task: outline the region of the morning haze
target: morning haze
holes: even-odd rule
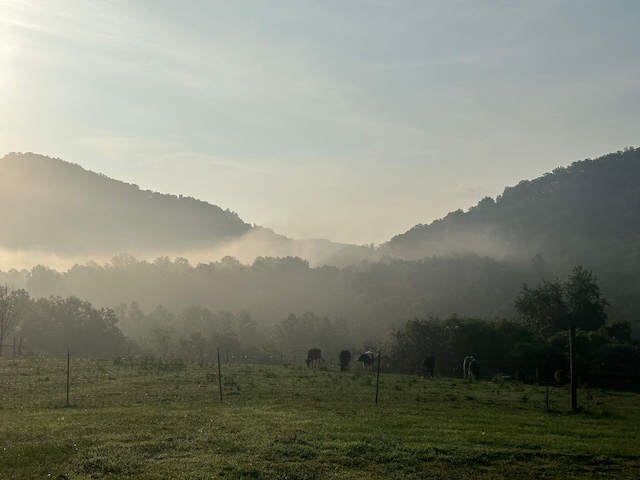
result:
[[[339,244],[327,240],[297,241],[267,229],[246,223],[234,213],[193,198],[153,192],[88,171],[77,165],[35,154],[9,154],[0,160],[0,192],[0,204],[7,213],[1,240],[4,281],[36,297],[75,295],[102,307],[119,309],[126,334],[130,305],[150,316],[160,308],[170,325],[192,306],[249,317],[260,326],[276,325],[289,316],[309,313],[346,324],[349,338],[380,338],[388,328],[407,319],[456,315],[501,319],[515,314],[513,302],[522,283],[533,283],[565,275],[576,265],[587,265],[601,277],[602,286],[616,302],[610,318],[635,323],[634,288],[638,286],[636,240],[639,230],[637,183],[640,179],[640,150],[631,148],[596,159],[580,161],[505,190],[496,198],[485,197],[466,212],[458,210],[428,225],[419,224],[379,246]]]
[[[638,478],[640,355],[640,81],[640,1],[496,0],[207,1],[135,0],[105,2],[0,0],[0,425],[0,478],[371,478]]]
[[[181,194],[235,211],[247,223],[260,225],[294,239],[319,238],[357,245],[380,244],[420,223],[430,223],[460,208],[466,210],[485,196],[496,197],[505,188],[581,159],[603,155],[637,143],[640,65],[637,51],[639,6],[636,2],[535,1],[497,1],[488,5],[471,2],[313,2],[281,1],[276,8],[265,2],[190,2],[189,8],[161,0],[153,9],[145,1],[99,3],[88,8],[82,0],[67,0],[62,7],[39,2],[0,1],[0,152],[35,152],[64,160],[151,191]]]

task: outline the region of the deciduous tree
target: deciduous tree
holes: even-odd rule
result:
[[[574,268],[572,273],[566,281],[562,282],[558,279],[551,281],[544,281],[532,289],[524,284],[521,291],[516,300],[515,305],[525,324],[547,337],[572,327],[589,331],[599,329],[607,319],[605,308],[609,303],[601,294],[594,275],[591,271],[579,266]]]
[[[0,357],[3,353],[3,346],[6,339],[14,331],[19,319],[19,299],[21,295],[21,291],[15,290],[4,284],[0,284]],[[27,292],[22,291],[25,295]]]
[[[596,330],[605,324],[607,317],[605,309],[609,303],[601,294],[594,275],[591,271],[585,270],[581,265],[574,268],[572,273],[564,283],[556,279],[554,282],[545,282],[532,289],[524,285],[515,303],[516,308],[523,317],[526,323],[535,327],[543,334],[549,335],[568,328],[570,332],[570,357],[572,410],[577,410],[577,372],[575,368],[576,348],[576,329],[588,331]]]

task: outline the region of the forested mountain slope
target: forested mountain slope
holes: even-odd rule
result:
[[[281,256],[296,255],[308,257],[311,262],[318,261],[342,247],[326,240],[293,240],[261,227],[248,225],[233,212],[194,198],[142,190],[136,185],[125,183],[84,169],[78,165],[32,153],[11,153],[0,159],[0,207],[3,217],[0,232],[0,259],[11,257],[13,252],[21,252],[22,257],[35,259],[35,263],[47,263],[45,252],[63,260],[57,263],[70,266],[79,261],[107,261],[119,253],[126,253],[149,259],[161,256],[193,256],[198,254],[207,261],[229,255],[250,263],[258,256]]]
[[[443,254],[472,252],[497,258],[530,258],[539,254],[550,264],[572,265],[582,263],[600,268],[627,271],[640,268],[640,149],[631,148],[592,160],[577,161],[566,168],[559,168],[532,181],[522,181],[516,186],[507,188],[495,200],[487,197],[466,212],[459,210],[428,225],[417,225],[406,233],[396,236],[378,249],[378,254],[407,259],[414,259]]]
[[[119,253],[128,253],[151,260],[159,256],[188,256],[199,250],[207,250],[209,255],[196,260],[218,260],[227,254],[249,264],[259,256],[300,256],[314,265],[330,264],[341,266],[389,258],[409,260],[469,253],[499,259],[527,260],[535,256],[565,270],[576,264],[626,272],[640,269],[640,150],[631,148],[596,159],[576,162],[566,168],[561,167],[537,179],[506,188],[496,199],[485,198],[467,212],[459,210],[428,225],[420,224],[378,247],[338,245],[327,240],[296,241],[259,227],[252,227],[232,212],[193,198],[153,192],[88,171],[77,165],[35,154],[9,154],[0,160],[0,207],[4,213],[0,234],[0,249],[45,250],[59,255],[85,253],[85,258],[100,261],[108,260]]]
[[[141,190],[138,186],[114,180],[86,170],[78,165],[39,155],[29,154],[8,154],[0,160],[0,208],[3,213],[3,227],[0,233],[0,244],[6,247],[27,249],[38,247],[60,252],[113,250],[126,251],[130,249],[174,247],[178,245],[195,246],[209,245],[244,234],[251,228],[234,213],[192,198]]]
[[[505,190],[496,200],[486,198],[467,212],[457,211],[430,225],[420,225],[377,248],[369,246],[343,248],[336,266],[312,266],[302,248],[292,255],[292,241],[268,231],[248,226],[234,215],[199,201],[139,191],[138,187],[109,180],[72,165],[34,156],[41,164],[37,172],[6,169],[7,156],[0,162],[4,208],[20,211],[22,222],[11,211],[1,233],[3,242],[17,245],[35,237],[60,248],[71,248],[65,242],[82,247],[82,242],[116,243],[121,252],[133,253],[96,223],[96,217],[132,243],[140,233],[147,242],[154,235],[177,241],[189,235],[204,242],[226,235],[265,235],[265,240],[280,238],[281,250],[255,247],[255,260],[243,262],[233,250],[220,259],[169,258],[169,250],[151,262],[122,253],[111,257],[106,263],[86,262],[58,272],[42,264],[25,270],[11,270],[0,264],[0,281],[26,290],[34,297],[75,295],[100,307],[117,308],[128,319],[127,309],[141,309],[153,324],[172,324],[197,306],[226,317],[228,312],[252,319],[259,325],[273,325],[292,315],[334,319],[358,340],[380,338],[391,326],[415,318],[458,316],[491,319],[515,317],[514,301],[524,282],[530,285],[567,275],[577,264],[595,272],[603,295],[610,301],[609,321],[629,321],[637,330],[640,317],[640,150],[629,149],[594,160],[585,160]],[[145,228],[118,225],[117,218],[135,218],[135,211],[163,216],[143,215]],[[50,178],[36,185],[21,178],[6,179],[2,173],[20,171],[28,178]],[[201,212],[188,214],[199,229],[180,222],[182,209]],[[6,189],[23,199],[24,204],[8,203]],[[92,185],[75,190],[72,174]],[[94,197],[111,200],[112,205],[101,205]],[[52,199],[54,192],[66,193],[62,199]],[[329,242],[322,247],[328,252],[335,246]],[[55,177],[60,167],[69,171]],[[67,230],[52,224],[59,221]],[[132,212],[122,211],[130,204]]]

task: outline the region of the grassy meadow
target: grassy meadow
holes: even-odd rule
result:
[[[297,366],[222,364],[222,402],[218,385],[217,366],[181,362],[167,363],[72,359],[67,403],[67,359],[0,359],[0,479],[374,479],[589,478],[640,479],[640,394],[581,388],[579,392],[580,414],[570,413],[569,388],[549,388],[549,410],[546,403],[546,388],[509,382],[493,382],[381,374],[376,405],[376,375],[359,371],[312,370]]]

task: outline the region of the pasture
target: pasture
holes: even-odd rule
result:
[[[71,359],[69,402],[67,406],[67,359],[0,359],[0,479],[359,479],[603,478],[640,479],[640,394],[580,388],[579,400],[584,412],[571,414],[568,388],[551,388],[547,410],[545,387],[513,383],[381,374],[376,405],[376,376],[355,369],[345,372],[276,365],[222,365],[222,402],[219,397],[217,366],[180,362],[134,362]]]

